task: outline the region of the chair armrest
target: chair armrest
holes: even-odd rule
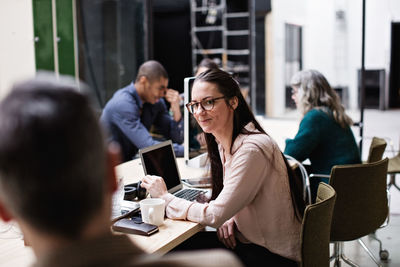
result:
[[[312,178],[330,178],[330,175],[324,174],[310,174],[309,176],[310,180]]]
[[[309,203],[310,205],[311,203],[311,198],[310,185],[308,177],[309,177],[307,172],[305,168],[302,163],[301,163],[293,157],[289,155],[285,154],[284,153],[285,158],[289,161],[289,159],[292,163],[292,169],[293,167],[293,166],[299,168],[302,177],[303,183],[303,199]]]

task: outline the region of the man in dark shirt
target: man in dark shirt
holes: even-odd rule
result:
[[[179,93],[175,90],[167,88],[168,84],[168,76],[163,66],[159,62],[151,60],[144,63],[140,66],[135,82],[123,88],[118,90],[108,102],[103,110],[101,117],[101,121],[109,132],[110,137],[110,141],[116,141],[121,145],[122,151],[123,161],[131,160],[136,154],[139,149],[156,144],[158,141],[154,140],[149,131],[153,127],[167,139],[171,139],[174,144],[174,148],[176,156],[183,156],[183,146],[178,144],[183,143],[183,121],[180,109],[180,98]],[[170,113],[163,98],[163,97],[170,103]]]

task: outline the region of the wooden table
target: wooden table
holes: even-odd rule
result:
[[[159,226],[159,231],[151,236],[128,235],[134,243],[148,253],[153,253],[164,254],[168,252],[172,249],[204,228],[205,227],[195,222],[165,219],[163,225]]]
[[[200,224],[188,221],[183,221],[166,219],[160,227],[158,232],[149,237],[136,235],[128,235],[139,247],[149,253],[157,253],[164,254],[190,237],[199,231],[203,228]],[[36,260],[31,247],[24,245],[23,237],[18,227],[15,223],[8,224],[0,221],[0,266],[5,267],[20,267],[29,266]],[[136,182],[144,176],[143,169],[139,158],[122,164],[116,167],[117,176],[124,178],[124,184]],[[183,158],[178,158],[177,161],[179,169],[181,173],[181,177],[188,178],[197,178],[204,174],[204,170],[193,168],[186,166]]]
[[[133,235],[128,235],[136,244],[148,253],[157,253],[164,254],[196,233],[203,229],[203,226],[197,223],[186,221],[165,219],[164,224],[159,227],[159,232],[156,233],[148,237],[147,236]],[[118,177],[123,177],[124,183],[127,184],[139,181],[144,175],[143,167],[142,167],[140,159],[136,159],[117,166],[116,170]],[[177,158],[178,167],[182,178],[197,178],[205,175],[205,170],[191,167],[188,167],[185,163],[183,158]]]

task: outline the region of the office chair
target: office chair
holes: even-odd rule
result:
[[[388,214],[388,198],[386,188],[386,178],[387,172],[388,160],[387,158],[377,162],[370,163],[347,165],[338,165],[333,167],[331,172],[329,184],[335,189],[337,196],[332,219],[330,241],[334,243],[334,253],[330,260],[335,260],[334,266],[341,266],[341,260],[352,266],[358,266],[343,254],[343,242],[355,240],[372,233],[384,223]],[[381,266],[372,254],[368,253],[377,265]]]
[[[324,183],[320,183],[318,189],[316,203],[307,206],[304,212],[301,233],[301,260],[300,267],[320,267],[329,266],[329,248],[331,225],[332,216],[336,197],[336,191],[329,185]]]
[[[368,157],[365,163],[369,163],[376,162],[381,160],[387,146],[387,142],[383,138],[373,137],[369,149]],[[375,232],[369,233],[369,237],[375,240],[379,243],[379,255],[381,260],[387,260],[389,257],[389,252],[385,249],[383,249],[382,240],[378,239]],[[371,251],[361,239],[358,239],[358,241],[365,251],[374,259],[374,257]],[[327,175],[315,174],[310,174],[310,178],[319,177],[329,178],[331,176]],[[389,222],[389,213],[386,221],[380,228],[387,226]],[[387,190],[388,199],[391,197]],[[389,202],[388,200],[388,206],[390,210]]]

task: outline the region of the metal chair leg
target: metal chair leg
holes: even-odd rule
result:
[[[359,244],[361,245],[371,258],[377,265],[377,266],[382,267],[382,266],[374,256],[370,250],[361,239],[358,239]],[[378,240],[380,243],[381,244],[380,240]]]
[[[341,267],[341,265],[340,256],[342,247],[340,242],[335,242],[334,245],[334,250],[333,254],[330,258],[330,261],[334,260],[334,267]]]
[[[384,249],[383,248],[383,242],[377,237],[375,232],[371,234],[370,233],[369,238],[370,238],[378,242],[379,244],[379,256],[381,261],[387,261],[389,258],[389,254],[388,250]]]
[[[390,174],[390,180],[388,185],[388,189],[391,189],[389,188],[393,185],[396,189],[400,191],[400,187],[396,184],[396,182],[395,178],[396,174]]]
[[[340,259],[335,259],[334,265],[332,266],[337,267],[341,267],[341,263]]]
[[[342,253],[341,257],[343,260],[345,262],[349,265],[355,267],[359,267],[359,265],[358,265],[349,259]]]
[[[370,238],[378,242],[379,246],[379,251],[380,251],[384,250],[382,249],[383,247],[382,242],[381,240],[377,238],[375,231],[374,233],[373,233],[367,236]],[[365,244],[364,241],[363,243]]]
[[[359,265],[358,265],[346,257],[343,252],[344,243],[342,242],[335,242],[334,245],[334,250],[333,254],[330,258],[330,261],[334,260],[334,267],[340,267],[341,265],[341,260],[342,260],[349,265],[355,267],[359,267]]]

